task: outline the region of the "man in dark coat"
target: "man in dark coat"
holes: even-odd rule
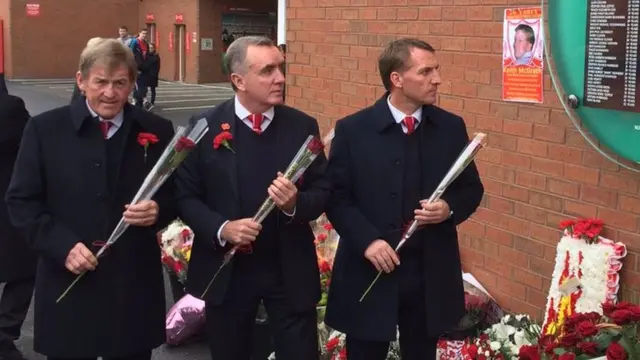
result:
[[[150,360],[152,350],[165,341],[164,321],[165,311],[163,274],[156,234],[174,218],[172,209],[173,190],[168,182],[152,199],[128,205],[173,136],[173,126],[168,120],[128,105],[127,99],[136,77],[137,67],[131,52],[116,39],[104,39],[83,51],[77,78],[80,87],[86,95],[70,105],[58,108],[33,117],[26,126],[6,200],[12,223],[22,231],[27,241],[39,255],[36,277],[34,349],[52,359],[93,358],[139,360]],[[94,254],[109,236],[123,216],[130,227],[98,262]],[[140,133],[154,134],[160,140],[146,149],[136,140]],[[56,300],[81,272],[89,271],[58,304]]]
[[[228,49],[226,59],[236,96],[204,114],[209,123],[209,132],[179,170],[176,179],[178,205],[181,217],[194,230],[195,238],[189,267],[187,292],[199,298],[222,262],[224,256],[234,245],[253,244],[252,253],[237,253],[230,264],[224,268],[205,296],[208,339],[212,356],[217,360],[249,360],[251,356],[251,335],[260,301],[264,303],[275,338],[275,353],[278,360],[296,360],[317,359],[318,353],[316,313],[315,307],[320,298],[319,273],[310,222],[323,213],[328,194],[328,181],[324,179],[325,155],[321,153],[306,172],[302,182],[292,183],[281,175],[309,135],[320,136],[317,121],[308,115],[282,104],[282,89],[284,82],[281,66],[284,60],[275,44],[269,38],[249,36],[237,39]],[[277,206],[260,225],[251,219],[267,196],[271,197]],[[231,132],[230,149],[215,145],[215,138],[224,131]]]
[[[36,263],[36,257],[11,223],[4,200],[0,205],[0,283],[5,283],[0,300],[0,359],[10,360],[23,358],[12,342],[19,338],[22,326],[30,305],[34,286]],[[23,131],[30,116],[22,99],[4,92],[0,88],[0,193],[4,194],[9,184]],[[0,87],[5,87],[4,80],[0,80]]]
[[[329,160],[328,171],[334,191],[326,214],[341,237],[335,259],[326,315],[326,324],[346,334],[348,360],[385,360],[390,341],[396,340],[396,327],[400,332],[400,345],[403,360],[435,360],[437,337],[455,326],[464,312],[464,300],[456,226],[466,220],[478,207],[484,192],[475,165],[471,164],[447,190],[440,201],[428,205],[424,200],[430,196],[469,141],[465,126],[461,118],[434,105],[438,86],[441,82],[439,65],[434,50],[429,44],[417,39],[402,39],[390,43],[379,58],[379,67],[383,83],[388,92],[372,106],[337,122]],[[398,254],[394,251],[407,225],[416,218],[424,227],[412,236]],[[385,272],[361,303],[361,297],[379,271]]]
[[[138,70],[138,76],[136,82],[136,89],[134,93],[134,97],[137,107],[143,107],[147,91],[147,84],[149,80],[148,58],[149,52],[149,44],[147,40],[148,30],[144,28],[139,31],[139,36],[131,41],[130,46],[137,64]]]

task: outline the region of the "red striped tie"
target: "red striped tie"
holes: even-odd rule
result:
[[[403,119],[403,124],[406,126],[407,130],[407,135],[409,135],[413,133],[415,129],[415,125],[416,119],[412,116],[408,116]]]
[[[113,124],[111,121],[100,121],[99,124],[104,138],[107,139],[109,130]]]
[[[264,115],[260,113],[261,114],[251,114],[249,117],[253,125],[252,130],[258,134],[262,134],[262,123],[264,119]]]

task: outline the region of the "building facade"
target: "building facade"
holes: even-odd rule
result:
[[[41,0],[27,5],[23,0],[0,0],[0,18],[3,22],[4,44],[4,71],[8,78],[68,78],[74,76],[78,66],[78,56],[89,38],[96,37],[117,37],[119,27],[125,25],[134,36],[143,27],[148,28],[150,40],[156,44],[161,58],[161,79],[194,83],[226,82],[221,63],[224,47],[221,34],[224,27],[236,37],[244,35],[259,34],[276,38],[276,23],[277,1],[241,0],[74,0]]]
[[[551,86],[548,74],[544,75],[544,104],[538,105],[502,101],[502,54],[503,14],[506,7],[540,6],[540,0],[291,0],[287,12],[287,48],[288,52],[287,103],[318,118],[325,132],[331,128],[336,120],[374,103],[383,93],[376,61],[382,47],[391,40],[401,37],[419,37],[436,47],[444,81],[440,89],[439,106],[462,116],[466,122],[470,133],[480,131],[488,134],[489,145],[478,154],[477,162],[487,192],[475,216],[459,227],[461,252],[465,270],[472,273],[506,309],[541,317],[550,283],[556,252],[555,248],[561,236],[558,226],[563,219],[576,216],[603,219],[606,226],[605,236],[625,243],[630,253],[625,257],[620,294],[623,299],[637,303],[640,289],[640,175],[610,162],[588,145],[571,123]]]

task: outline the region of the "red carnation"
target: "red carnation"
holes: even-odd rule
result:
[[[565,220],[560,223],[559,226],[560,229],[565,229],[569,227],[574,226],[576,223],[576,221],[571,219],[567,220]]]
[[[319,154],[324,148],[322,141],[315,137],[309,142],[309,143],[307,147],[313,154]]]
[[[185,150],[189,150],[194,148],[197,145],[192,140],[184,136],[179,138],[174,148],[176,152],[181,152]]]
[[[609,301],[608,301],[602,304],[603,311],[603,314],[608,317],[610,317],[614,310],[616,310],[616,305]]]
[[[325,230],[329,231],[333,229],[333,228],[332,224],[327,222],[328,223],[325,223],[323,227],[324,227]]]
[[[477,355],[478,351],[478,347],[474,344],[469,344],[466,349],[468,354],[471,357],[469,358],[475,359]]]
[[[149,145],[150,144],[155,144],[160,141],[159,140],[157,136],[151,133],[146,133],[142,132],[138,134],[137,140],[140,145],[145,147]]]
[[[545,353],[549,354],[553,354],[556,344],[554,335],[545,335],[540,338],[538,345],[542,348]]]
[[[591,355],[595,355],[598,353],[597,344],[594,342],[582,342],[577,345],[577,346],[580,351],[586,354]]]
[[[579,338],[576,334],[576,333],[571,332],[563,335],[560,339],[560,343],[565,347],[572,347],[578,343]]]
[[[579,323],[576,328],[577,334],[582,337],[587,337],[592,336],[598,333],[598,328],[590,321],[585,320]]]
[[[336,349],[339,344],[339,338],[337,337],[335,337],[331,339],[325,345],[328,352],[332,352]]]
[[[230,150],[235,153],[235,151],[231,148],[230,141],[233,140],[233,134],[230,132],[225,130],[225,131],[220,132],[219,134],[214,137],[213,144],[213,149],[217,149],[221,146],[222,146]]]
[[[637,305],[629,309],[630,314],[631,312],[631,317],[633,322],[639,322],[640,320],[640,306]]]
[[[159,140],[156,135],[155,135],[151,133],[146,133],[142,132],[138,134],[137,141],[144,149],[144,158],[146,163],[147,153],[147,152],[149,145],[155,144],[160,141]]]
[[[329,263],[328,262],[323,260],[320,265],[320,272],[323,274],[331,271],[331,267]]]
[[[611,318],[615,324],[620,325],[625,325],[632,321],[632,319],[633,315],[631,311],[627,309],[619,309],[621,310],[616,310],[611,314]]]
[[[319,234],[317,238],[318,242],[322,242],[326,240],[327,239],[327,235],[323,233],[322,233],[320,234]]]
[[[520,347],[520,348],[518,356],[520,360],[540,360],[541,358],[537,348],[533,345],[524,345]]]
[[[628,355],[627,354],[624,348],[616,342],[612,342],[609,346],[606,351],[606,359],[609,360],[626,360]]]

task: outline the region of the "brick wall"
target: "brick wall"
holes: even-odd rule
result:
[[[140,3],[139,18],[140,24],[145,24],[146,14],[153,14],[159,37],[158,44],[158,51],[161,58],[161,65],[160,78],[167,80],[178,80],[178,44],[175,38],[175,14],[184,14],[184,24],[189,35],[191,49],[186,55],[186,83],[206,83],[227,81],[227,76],[223,74],[221,61],[222,57],[222,44],[221,40],[222,22],[222,14],[228,7],[248,8],[258,12],[275,12],[277,3],[273,1],[265,2],[258,0],[146,0]],[[213,38],[213,51],[201,51],[200,38]],[[169,52],[169,35],[174,32],[174,50]],[[191,42],[195,31],[197,43]]]
[[[14,78],[67,78],[75,76],[78,66],[79,55],[89,39],[96,36],[117,38],[119,26],[126,25],[132,29],[137,27],[138,9],[138,0],[39,0],[40,17],[26,17],[25,1],[13,0],[1,0],[10,4],[10,33],[5,34],[8,49],[6,62],[8,76]]]
[[[181,24],[185,25],[185,34],[189,34],[190,50],[188,53],[185,49],[185,81],[191,83],[197,82],[198,76],[198,59],[199,43],[192,43],[191,32],[199,33],[199,19],[198,0],[146,0],[143,2],[139,2],[138,25],[131,29],[131,32],[137,34],[139,27],[144,26],[146,22],[146,14],[152,14],[155,18],[154,22],[158,36],[156,41],[159,55],[161,60],[160,78],[166,80],[178,80],[179,76],[178,63],[179,65],[178,52],[179,44],[177,30],[175,24],[176,14],[183,14],[183,23]],[[170,38],[173,43],[173,51],[169,50]]]
[[[473,219],[460,226],[460,244],[465,270],[472,272],[506,308],[540,317],[544,308],[560,232],[557,227],[561,220],[576,216],[602,218],[607,226],[605,236],[624,242],[630,251],[624,263],[622,297],[637,303],[640,289],[640,235],[640,176],[609,162],[589,147],[567,118],[546,74],[544,105],[536,106],[501,101],[502,15],[506,6],[540,5],[539,0],[290,0],[287,12],[288,73],[287,84],[287,103],[317,117],[325,131],[331,128],[336,120],[374,102],[383,92],[375,61],[382,46],[395,38],[409,36],[422,38],[436,47],[444,79],[440,90],[439,105],[464,117],[470,132],[478,130],[489,133],[489,146],[479,154],[477,162],[487,194]]]

